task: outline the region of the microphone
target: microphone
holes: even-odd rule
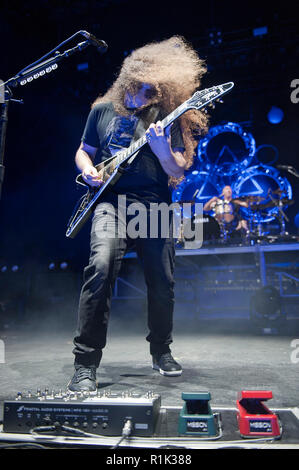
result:
[[[100,53],[104,53],[107,51],[108,47],[108,46],[105,41],[97,39],[95,36],[88,32],[83,30],[81,30],[80,33],[94,46],[95,46]]]
[[[299,178],[299,174],[295,168],[291,166],[287,165],[276,165],[276,167],[287,171],[291,174],[298,178]]]
[[[284,169],[289,170],[287,169],[291,169],[294,167],[287,165],[276,165],[276,167],[280,169]]]

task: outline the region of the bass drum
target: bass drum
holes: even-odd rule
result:
[[[202,238],[203,244],[206,242],[211,242],[219,240],[221,236],[221,231],[220,226],[215,218],[211,216],[206,214],[201,214],[203,215],[192,216],[191,223],[191,229],[194,233],[195,229],[195,224],[202,224]],[[181,236],[177,243],[181,244],[187,242],[193,241],[193,239],[187,238],[184,232],[184,228],[182,223],[181,232]]]
[[[206,214],[203,214],[202,218],[203,230],[203,242],[210,241],[219,240],[221,236],[221,231],[220,226],[216,219]]]

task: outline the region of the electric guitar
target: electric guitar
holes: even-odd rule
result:
[[[78,202],[67,225],[66,237],[70,238],[74,238],[90,216],[96,204],[100,201],[101,195],[114,185],[121,175],[121,164],[127,164],[129,159],[135,154],[147,143],[146,136],[144,135],[127,148],[121,150],[111,157],[95,166],[103,183],[100,187],[92,187],[86,183],[81,174],[76,177],[76,183],[84,186],[88,189]],[[233,88],[234,82],[228,82],[223,84],[195,92],[193,96],[182,104],[161,121],[163,130],[181,115],[187,111],[193,109],[200,109],[212,104],[212,106],[214,101],[220,101],[219,98]]]

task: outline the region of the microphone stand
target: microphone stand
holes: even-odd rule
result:
[[[9,100],[8,96],[10,93],[10,91],[6,91],[3,86],[3,102],[1,106],[0,127],[1,125],[0,140],[0,201],[1,199],[2,187],[3,185],[5,169],[4,164],[4,155],[5,143],[6,133],[8,118],[8,108]]]
[[[288,221],[289,223],[289,219],[284,212],[281,207],[281,203],[280,198],[278,202],[272,197],[271,192],[270,192],[268,193],[270,198],[279,212],[278,219],[280,223],[281,229],[280,234],[281,236],[286,235],[285,228],[285,224],[284,220]]]
[[[13,99],[10,87],[16,87],[19,85],[24,85],[31,82],[36,79],[49,73],[58,68],[57,63],[66,58],[79,51],[81,51],[91,44],[90,39],[77,44],[76,46],[61,53],[56,50],[54,56],[42,62],[38,61],[31,65],[25,68],[15,76],[3,83],[0,80],[0,97],[4,99],[1,100],[0,127],[1,127],[0,134],[0,201],[1,197],[5,171],[4,162],[5,144],[8,119],[8,112],[9,102],[11,101],[23,104],[23,100]],[[82,33],[80,32],[74,35],[70,38],[62,43],[61,45],[72,39],[76,35]],[[47,53],[43,58],[47,57]]]
[[[5,171],[4,162],[4,155],[6,135],[7,126],[8,118],[8,107],[10,101],[15,102],[20,104],[24,104],[24,101],[21,99],[12,99],[12,93],[9,87],[5,89],[3,86],[3,102],[1,107],[0,120],[0,200],[1,200],[3,181],[4,183],[4,175]]]

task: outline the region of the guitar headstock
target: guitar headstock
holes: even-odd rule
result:
[[[186,101],[188,108],[192,109],[196,109],[198,110],[206,106],[211,104],[215,101],[220,101],[220,97],[228,92],[233,88],[234,84],[233,82],[228,82],[223,84],[195,92],[193,96],[190,99]]]

